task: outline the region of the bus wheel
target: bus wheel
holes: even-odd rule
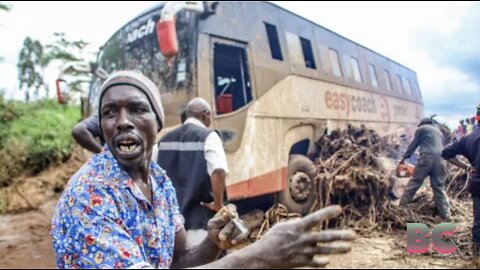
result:
[[[306,215],[314,203],[316,191],[315,176],[315,168],[311,160],[302,155],[291,155],[290,158],[288,167],[287,188],[284,190],[277,193],[277,202],[286,206],[290,212],[300,213],[302,215]]]

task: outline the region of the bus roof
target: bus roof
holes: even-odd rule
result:
[[[278,5],[267,1],[263,1],[275,7],[302,19],[312,24],[322,28],[331,33],[339,37],[359,46],[392,62],[397,64],[410,71],[416,74],[415,71],[396,61],[367,47],[360,44],[342,35],[338,34],[338,33],[316,23],[304,17],[297,14]],[[113,34],[104,44],[106,44],[122,29],[132,22],[145,15],[156,10],[160,10],[164,6],[165,2],[161,2],[154,5],[150,8],[144,11],[126,23]]]
[[[311,23],[326,30],[326,31],[330,32],[335,35],[346,40],[359,46],[373,53],[385,58],[386,59],[403,67],[416,74],[417,73],[413,70],[384,55],[379,53],[348,38],[342,35],[338,34],[338,33],[316,23],[304,17],[297,14],[278,5],[277,4],[266,1],[265,2],[275,7],[302,19]]]

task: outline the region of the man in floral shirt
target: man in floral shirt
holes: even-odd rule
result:
[[[100,128],[106,143],[102,152],[96,155],[71,178],[59,201],[52,222],[51,235],[58,268],[164,268],[175,267],[182,268],[203,265],[208,268],[249,267],[263,268],[268,267],[323,266],[327,262],[315,260],[314,255],[347,252],[351,249],[348,243],[318,247],[318,243],[340,240],[352,241],[355,236],[351,231],[327,231],[311,233],[310,229],[324,220],[338,216],[342,212],[340,207],[329,207],[302,219],[276,226],[261,240],[215,262],[222,250],[230,248],[245,240],[246,236],[239,233],[227,216],[218,215],[208,222],[208,237],[197,246],[187,247],[185,231],[174,188],[163,170],[151,158],[156,136],[163,126],[164,116],[158,88],[149,79],[135,71],[121,71],[110,76],[102,86],[100,93],[99,112]]]

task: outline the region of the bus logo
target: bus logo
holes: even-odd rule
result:
[[[133,30],[129,33],[128,32],[127,40],[127,44],[130,44],[146,36],[150,35],[154,32],[155,28],[155,22],[151,19],[149,19],[148,22]]]

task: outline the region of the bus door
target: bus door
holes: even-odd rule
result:
[[[247,60],[246,48],[240,44],[230,44],[218,41],[214,41],[213,46],[213,62],[214,90],[215,110],[217,115],[227,114],[241,109],[252,101],[252,90]]]
[[[240,144],[246,121],[247,109],[254,99],[253,88],[251,77],[251,63],[249,63],[247,44],[219,38],[213,36],[210,41],[211,49],[211,59],[212,93],[212,108],[214,111],[214,119],[215,127],[220,133],[225,144],[226,151],[231,151],[238,148]]]

